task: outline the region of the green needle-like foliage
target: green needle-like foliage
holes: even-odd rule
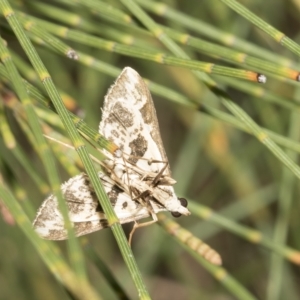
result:
[[[300,174],[298,159],[300,150],[299,97],[299,20],[300,6],[294,1],[222,1],[84,0],[26,1],[0,0],[0,272],[0,299],[242,299],[295,300],[300,298],[299,278],[300,252],[299,184]],[[174,219],[167,213],[158,215],[158,224],[139,229],[134,233],[132,249],[127,240],[133,224],[121,226],[97,175],[103,155],[101,149],[114,153],[118,147],[98,133],[102,103],[107,90],[125,66],[133,67],[145,80],[154,100],[162,136],[178,195],[188,199],[191,216]],[[87,173],[111,227],[80,238],[74,238],[74,232],[60,188],[61,184],[81,172]],[[44,241],[35,234],[31,225],[38,207],[49,194],[56,194],[70,239],[63,242]],[[207,260],[220,264],[222,258],[223,266],[213,266]],[[258,84],[265,79],[261,74],[267,77],[267,84]]]

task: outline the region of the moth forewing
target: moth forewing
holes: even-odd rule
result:
[[[99,128],[99,132],[107,138],[115,143],[124,153],[129,155],[129,161],[133,164],[138,166],[145,171],[149,171],[158,172],[168,160],[163,147],[154,106],[149,90],[143,80],[136,71],[127,66],[121,73],[114,84],[110,89],[104,100],[102,119]],[[169,167],[165,170],[165,174],[171,176]],[[148,163],[154,159],[159,163]]]
[[[190,214],[189,210],[181,204],[176,195],[172,186],[176,182],[172,179],[167,157],[162,142],[155,110],[149,89],[136,71],[129,67],[126,67],[119,76],[114,84],[110,89],[104,100],[102,119],[98,131],[108,139],[116,144],[122,152],[122,155],[114,158],[114,164],[113,171],[123,182],[138,189],[142,195],[147,189],[153,194],[156,201],[165,207],[169,211],[186,215]],[[164,169],[157,184],[153,184],[153,181],[145,179],[152,173],[153,179]],[[143,172],[137,172],[133,167],[136,167]]]

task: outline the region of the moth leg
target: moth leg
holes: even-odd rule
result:
[[[151,165],[153,163],[164,163],[168,164],[168,161],[164,161],[152,159],[147,159],[149,165]]]
[[[152,220],[147,222],[141,223],[139,223],[135,221],[135,222],[131,231],[129,235],[129,241],[128,241],[130,246],[131,246],[131,242],[132,242],[133,235],[136,230],[137,229],[141,227],[143,227],[151,225],[154,223],[155,223],[159,220],[158,219],[155,213],[153,212],[151,212],[151,214]]]
[[[147,222],[141,223],[136,222],[138,221],[133,221],[135,222],[133,227],[130,233],[129,238],[129,244],[131,247],[131,243],[133,235],[137,228],[142,227],[148,226],[158,221],[156,214],[155,214],[151,205],[150,200],[151,192],[148,190],[146,190],[133,199],[134,201],[138,201],[139,203],[147,208],[152,218],[152,220]]]
[[[153,187],[157,186],[158,183],[160,179],[164,176],[163,173],[168,166],[168,162],[156,161],[151,160],[151,161],[150,165],[153,162],[159,163],[163,163],[165,164],[160,171],[156,175],[152,180],[151,185],[153,185]],[[147,173],[145,173],[142,177],[141,179],[142,181],[149,176],[151,172]]]
[[[151,197],[151,192],[148,190],[145,191],[139,194],[134,198],[131,200],[139,202],[141,205],[146,207],[151,214],[153,213],[153,210],[151,205],[148,199],[147,199],[150,195]],[[137,192],[136,190],[135,192]]]
[[[156,176],[153,180],[152,183],[152,184],[154,187],[157,186],[158,183],[160,179],[163,175],[163,173],[168,166],[168,162],[166,162],[165,165]]]

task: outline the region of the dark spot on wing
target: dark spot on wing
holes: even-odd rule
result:
[[[99,224],[95,224],[95,223],[89,221],[85,222],[78,222],[74,223],[74,229],[76,233],[77,236],[83,235],[98,230],[102,228],[108,227],[108,223],[106,219],[101,219],[103,220],[99,220]]]
[[[120,122],[123,127],[130,127],[134,124],[133,115],[129,110],[122,106],[123,105],[119,102],[117,102],[114,106],[112,110],[112,112],[115,116],[116,120]]]
[[[129,147],[131,148],[131,153],[130,153],[132,157],[129,158],[130,162],[134,164],[138,161],[139,158],[144,156],[144,155],[147,150],[148,144],[147,142],[141,134],[139,134],[138,137],[133,140],[129,143]]]
[[[96,208],[96,212],[100,212],[104,213],[104,211],[100,203],[99,204],[99,200]]]
[[[112,130],[111,133],[112,135],[118,138],[119,137],[119,133],[115,130]]]
[[[124,203],[123,201],[122,208],[125,209],[128,205],[127,201],[126,200]]]
[[[107,194],[111,202],[112,206],[115,206],[119,193],[121,193],[124,191],[121,189],[116,185],[114,185],[109,193]]]
[[[145,104],[140,110],[141,114],[143,119],[146,124],[150,124],[153,120],[152,107],[151,103],[148,101],[147,100]]]
[[[47,239],[54,240],[62,240],[67,238],[67,231],[65,230],[60,230],[50,229],[48,232],[48,234]]]

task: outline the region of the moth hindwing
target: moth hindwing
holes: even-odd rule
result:
[[[119,148],[118,155],[114,155],[104,150],[106,156],[104,173],[100,172],[99,177],[121,223],[126,223],[151,216],[155,221],[157,212],[168,210],[175,216],[190,214],[185,200],[177,198],[172,185],[176,182],[171,176],[169,165],[161,139],[155,110],[149,90],[143,80],[136,71],[127,66],[119,76],[105,98],[99,130],[100,134],[116,144]],[[105,215],[86,175],[82,174],[68,180],[61,188],[69,210],[70,221],[74,224],[75,234],[79,236],[107,227],[108,223]],[[63,218],[58,208],[58,202],[55,196],[51,195],[42,204],[33,223],[35,229],[42,238],[57,240],[68,238],[64,226]]]
[[[67,203],[70,221],[74,224],[74,228],[76,236],[80,236],[86,234],[108,227],[108,222],[86,174],[80,174],[70,179],[65,183],[61,187],[63,195]],[[120,221],[120,223],[126,223],[150,216],[148,209],[144,206],[132,200],[128,193],[123,190],[108,176],[100,172],[98,175]],[[64,227],[64,222],[63,217],[59,210],[58,202],[55,196],[51,195],[44,201],[38,211],[35,219],[33,225],[37,233],[43,238],[53,240],[62,240],[67,238],[67,232]]]

